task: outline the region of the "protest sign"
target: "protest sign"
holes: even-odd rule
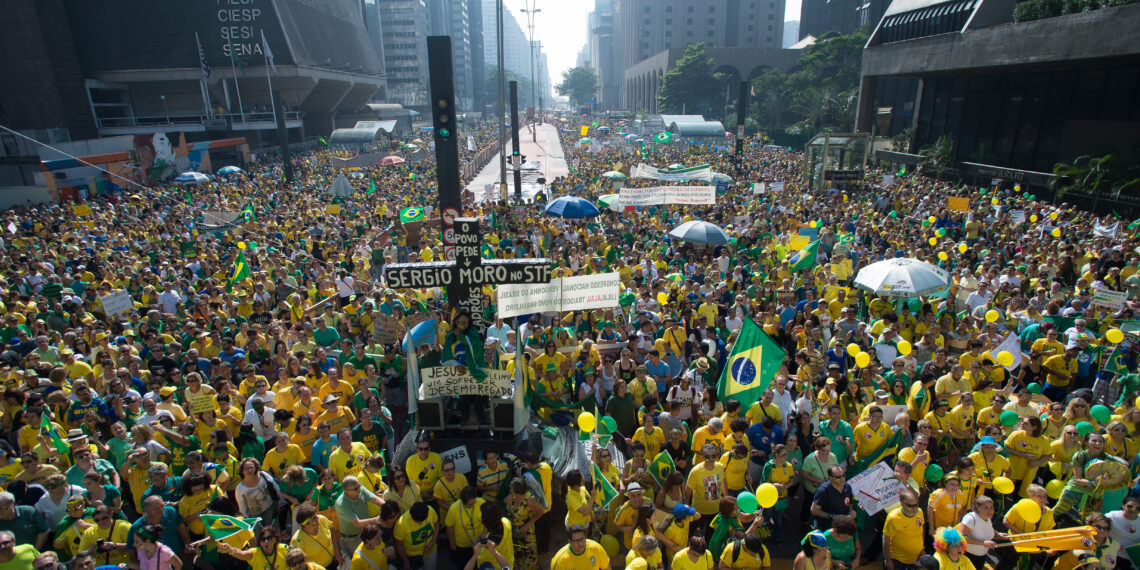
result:
[[[1025,223],[1026,219],[1026,215],[1025,210],[1012,210],[1009,212],[1011,221],[1015,224],[1020,224]]]
[[[1093,293],[1093,305],[1115,309],[1122,309],[1126,304],[1126,293],[1122,291],[1112,291],[1105,288],[1096,288]]]
[[[773,192],[782,192],[784,189],[784,182],[780,181],[775,181],[769,185],[768,189]]]
[[[498,316],[505,318],[524,314],[573,311],[618,306],[620,275],[616,272],[606,273],[555,279],[548,283],[538,284],[500,285],[497,290],[498,306]]]
[[[994,360],[998,362],[998,355],[1002,352],[1009,352],[1013,357],[1012,363],[1008,366],[1002,366],[1010,372],[1022,364],[1023,357],[1018,336],[1016,333],[1011,333],[1007,338],[989,353]]]
[[[129,293],[125,290],[118,290],[100,298],[104,309],[104,313],[109,317],[125,314],[133,308],[133,301]]]
[[[753,194],[764,194],[767,190],[767,184],[762,182],[757,183],[752,183],[752,186],[751,186]]]
[[[341,212],[341,208],[339,204],[327,204],[326,207],[326,213],[331,214],[338,214]]]
[[[947,200],[947,205],[948,209],[957,211],[968,212],[970,205],[970,201],[968,197],[949,197]]]
[[[864,511],[869,515],[873,515],[885,509],[890,509],[899,504],[899,493],[907,489],[905,485],[894,477],[894,470],[884,461],[853,477],[848,481],[856,498]]]
[[[883,178],[882,185],[884,188],[888,188],[892,187],[895,183],[896,179],[895,175],[885,175]]]
[[[738,215],[734,217],[734,225],[738,228],[743,228],[749,225],[749,217],[746,215]]]
[[[619,198],[621,207],[661,205],[708,205],[716,203],[716,186],[665,186],[663,187],[639,188],[623,187],[620,191]]]
[[[636,166],[631,172],[631,178],[643,178],[666,181],[702,181],[711,182],[713,173],[710,165],[706,164],[688,168],[676,169],[662,169],[643,163]]]
[[[467,395],[473,395],[493,397],[501,397],[510,395],[512,391],[511,376],[505,370],[485,369],[481,371],[487,375],[484,379],[478,380],[469,373],[459,373],[459,367],[447,366],[421,368],[421,398],[425,399]]]
[[[464,474],[469,473],[472,469],[472,465],[469,452],[466,445],[461,445],[441,453],[440,455],[443,462],[451,461],[455,463],[456,474]]]
[[[379,318],[374,321],[374,333],[379,344],[395,344],[400,341],[399,328],[399,320],[393,316],[381,314]]]
[[[72,207],[76,216],[84,217],[92,215],[92,211],[89,205],[85,204],[79,204]]]
[[[203,390],[197,394],[192,394],[188,396],[189,410],[191,414],[195,414],[208,411],[212,411],[216,409],[216,400],[214,396],[207,393]]]

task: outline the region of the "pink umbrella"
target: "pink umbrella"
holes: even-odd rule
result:
[[[405,162],[405,159],[394,155],[392,156],[388,156],[382,159],[379,164],[382,166],[391,166],[403,163]]]

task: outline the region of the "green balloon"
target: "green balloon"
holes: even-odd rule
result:
[[[931,225],[929,221],[930,220],[923,220],[921,224],[924,228],[928,227]]]
[[[936,233],[940,237],[942,237],[946,236],[948,232],[947,232],[946,228],[939,228]]]
[[[1097,422],[1101,424],[1105,424],[1109,422],[1111,418],[1111,411],[1107,406],[1100,404],[1092,406],[1090,413]]]
[[[1085,421],[1081,421],[1076,424],[1079,436],[1083,437],[1095,429],[1092,423]]]
[[[605,425],[609,433],[617,433],[617,426],[616,422],[614,418],[610,416],[604,416],[602,419],[602,424]]]
[[[1043,390],[1041,384],[1035,382],[1031,383],[1027,386],[1028,391],[1034,394],[1041,394]]]
[[[898,212],[894,210],[892,210],[889,214],[891,218],[897,219],[898,217]]]
[[[979,188],[979,194],[984,195],[986,194],[986,190],[985,188],[981,188],[980,190]]]
[[[1016,411],[1011,410],[1007,410],[1001,413],[999,418],[1002,425],[1006,427],[1011,427],[1017,424],[1019,417]]]
[[[759,506],[758,501],[754,494],[745,490],[737,496],[738,509],[743,513],[748,514],[756,512]]]
[[[922,308],[923,304],[921,300],[917,299],[911,299],[908,304],[910,311],[915,313],[919,312]]]
[[[930,464],[925,471],[925,479],[929,482],[937,482],[941,480],[944,473],[942,467],[936,464]]]

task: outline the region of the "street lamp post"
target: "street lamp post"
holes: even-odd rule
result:
[[[530,54],[530,76],[532,91],[531,108],[533,109],[536,105],[537,100],[535,83],[536,79],[535,74],[535,55],[534,50],[535,46],[534,35],[534,21],[537,14],[541,9],[534,7],[534,5],[528,3],[528,8],[519,9],[520,11],[527,14],[529,32]],[[537,142],[537,131],[533,124],[532,118],[532,135],[534,142]]]
[[[500,174],[500,199],[505,201],[507,194],[507,186],[505,136],[504,124],[506,120],[505,113],[505,100],[506,96],[504,62],[504,23],[503,0],[498,0],[496,8],[497,58],[499,97],[498,104],[497,125],[499,134],[498,143]]]

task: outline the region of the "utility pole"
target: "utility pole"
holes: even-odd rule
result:
[[[538,12],[541,12],[541,9],[533,7],[534,5],[528,3],[528,7],[519,10],[527,14],[529,32],[530,54],[530,77],[532,90],[531,109],[535,108],[537,102],[535,80],[536,82],[535,69],[535,58],[534,21]],[[534,127],[532,118],[532,131],[533,141],[537,143],[537,129]]]
[[[518,119],[517,84],[516,80],[509,83],[511,118],[512,140],[512,164],[514,167],[514,177],[515,197],[516,203],[522,204],[521,178],[521,172],[522,158],[520,154],[520,148]]]
[[[498,143],[500,174],[500,200],[507,200],[507,179],[505,145],[506,141],[504,124],[506,120],[505,100],[506,96],[506,91],[504,65],[504,23],[503,0],[497,0],[497,53],[498,85],[499,91],[497,120],[498,124]]]

